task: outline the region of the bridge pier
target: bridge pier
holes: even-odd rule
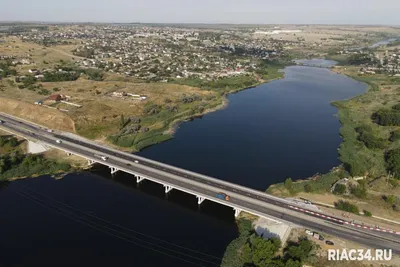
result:
[[[90,166],[94,164],[95,162],[95,161],[88,159],[88,165]]]
[[[136,181],[138,185],[141,181],[145,180],[145,178],[138,176],[136,176]]]
[[[236,219],[242,211],[242,210],[235,208],[234,207],[235,214]]]
[[[172,186],[164,185],[165,189],[165,193],[169,193],[173,188]]]
[[[114,174],[120,170],[118,169],[113,167],[109,167],[111,170],[111,174]]]
[[[205,199],[205,198],[200,196],[196,196],[196,197],[198,200],[198,205],[200,205]]]

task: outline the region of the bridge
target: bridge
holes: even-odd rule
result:
[[[392,249],[394,253],[400,253],[400,232],[374,227],[368,227],[351,222],[310,209],[305,208],[285,199],[273,196],[263,192],[179,168],[105,146],[76,135],[59,131],[48,131],[47,128],[7,114],[0,113],[0,129],[32,141],[39,141],[50,147],[62,150],[69,154],[77,155],[87,159],[89,165],[98,163],[109,167],[111,173],[122,172],[131,174],[138,184],[146,179],[164,186],[166,195],[172,190],[179,190],[195,196],[199,205],[206,200],[215,202],[232,208],[236,217],[243,211],[275,221],[308,228],[345,239],[352,240],[369,247]],[[229,200],[221,199],[216,196],[220,191],[230,196]]]

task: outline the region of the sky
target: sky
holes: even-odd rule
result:
[[[0,0],[0,21],[35,21],[68,22],[119,22],[123,23],[130,22],[153,23],[225,23],[248,24],[361,24],[400,25],[400,0],[394,0],[253,0]]]

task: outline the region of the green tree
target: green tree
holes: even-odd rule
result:
[[[251,249],[249,243],[246,243],[243,248],[242,251],[240,259],[241,259],[242,263],[246,264],[247,262],[248,264],[252,263],[253,254]]]
[[[313,191],[313,189],[310,183],[306,183],[304,186],[304,191],[308,193]]]
[[[7,142],[8,144],[9,142],[10,146],[14,147],[18,146],[19,143],[18,142],[17,138],[13,137],[12,137],[8,139]]]
[[[400,178],[400,149],[398,148],[389,151],[386,156],[387,168],[390,171],[394,174],[396,178]]]
[[[309,240],[307,238],[303,237],[304,238],[300,238],[299,242],[295,243],[293,242],[289,243],[285,250],[285,258],[287,259],[291,259],[295,261],[303,261],[309,257],[311,252],[313,249],[313,243]]]
[[[303,266],[301,262],[297,260],[289,259],[288,259],[285,264],[284,266],[287,267],[301,267]]]
[[[4,136],[0,136],[0,146],[4,146],[7,142],[7,138]]]
[[[238,227],[239,233],[240,235],[244,235],[249,236],[253,230],[252,225],[252,221],[245,219],[240,219],[238,222]]]
[[[271,239],[266,240],[262,238],[257,236],[253,236],[250,241],[251,243],[251,247],[253,251],[252,260],[255,265],[260,266],[264,266],[271,262],[272,259],[279,248],[277,245],[276,241],[275,241]]]
[[[292,178],[288,177],[288,179],[287,177],[284,183],[285,188],[290,191],[293,189],[293,183]]]

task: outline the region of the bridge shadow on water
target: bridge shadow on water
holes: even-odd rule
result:
[[[235,219],[234,216],[234,212],[232,208],[221,204],[206,200],[199,206],[197,202],[197,198],[193,195],[174,189],[172,189],[169,193],[165,193],[163,185],[148,180],[144,180],[137,184],[135,176],[124,172],[118,172],[114,174],[110,174],[110,171],[108,167],[100,164],[95,164],[90,170],[90,173],[94,174],[103,178],[114,181],[114,182],[139,192],[159,199],[165,201],[175,206],[194,212],[199,212],[208,216],[221,220],[234,223]]]

